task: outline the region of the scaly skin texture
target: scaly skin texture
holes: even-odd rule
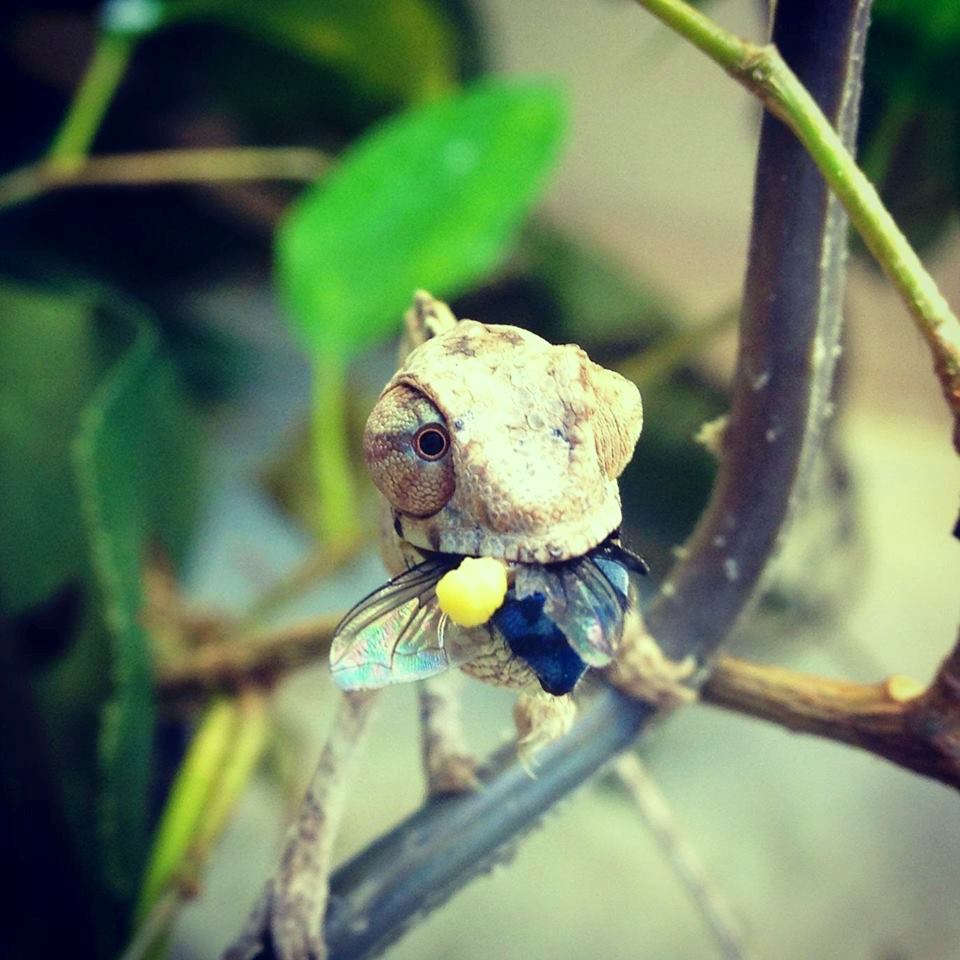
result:
[[[593,362],[575,345],[556,346],[518,327],[481,324],[467,319],[456,323],[446,307],[421,292],[407,320],[408,337],[415,346],[382,393],[365,431],[364,448],[373,477],[394,505],[391,525],[406,542],[429,550],[475,556],[489,556],[522,563],[551,563],[584,554],[620,525],[621,511],[617,479],[631,457],[642,426],[642,404],[635,385]],[[442,418],[450,437],[449,470],[432,463],[423,490],[412,490],[400,462],[400,441],[395,427],[402,412],[415,410],[427,421],[431,407]],[[418,316],[432,321],[433,329],[425,329]]]

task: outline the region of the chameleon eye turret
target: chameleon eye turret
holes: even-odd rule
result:
[[[364,434],[364,452],[367,464],[375,484],[392,505],[406,515],[418,518],[428,517],[436,513],[448,502],[455,489],[454,467],[450,453],[450,436],[442,415],[430,400],[419,391],[409,386],[398,384],[384,393],[369,417]]]

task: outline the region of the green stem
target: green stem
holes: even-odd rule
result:
[[[330,548],[356,539],[358,526],[354,480],[350,466],[347,438],[345,369],[343,363],[334,356],[323,353],[314,354],[314,374],[312,424],[312,443],[314,474],[318,499],[317,510],[317,531],[322,542]]]
[[[725,308],[706,321],[680,331],[640,352],[615,364],[615,369],[624,376],[632,380],[643,393],[670,377],[679,367],[690,360],[718,335],[735,327],[739,316],[740,304],[736,303]]]
[[[239,715],[229,754],[199,822],[190,846],[188,870],[194,875],[183,877],[188,886],[195,883],[199,872],[226,826],[236,802],[256,770],[265,750],[269,728],[269,716],[266,699],[258,692],[242,694],[237,703]]]
[[[182,903],[197,887],[203,866],[224,829],[237,801],[256,769],[263,755],[269,730],[269,721],[266,700],[260,692],[247,692],[234,701],[218,701],[210,708],[185,760],[163,819],[138,910],[138,921],[135,935],[123,956],[123,960],[137,960],[162,956],[166,937]]]
[[[767,108],[793,130],[848,213],[851,221],[894,285],[910,311],[933,354],[934,367],[955,420],[954,445],[960,453],[960,324],[932,279],[882,203],[874,187],[864,175],[817,104],[773,46],[752,44],[732,35],[682,0],[637,0],[640,4],[710,57],[763,102]]]
[[[131,35],[101,34],[97,40],[92,59],[47,155],[48,162],[61,167],[73,167],[87,156],[107,110],[125,74],[137,40]]]
[[[230,755],[238,725],[238,711],[234,701],[222,698],[213,702],[204,715],[176,777],[157,832],[144,880],[136,913],[136,926],[140,926],[161,896],[177,876],[196,834],[205,807],[210,801],[212,789]]]

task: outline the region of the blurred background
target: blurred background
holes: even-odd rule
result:
[[[118,0],[108,3],[9,0],[0,13],[0,165],[0,614],[3,852],[12,888],[5,901],[8,956],[119,956],[136,922],[157,917],[162,934],[143,956],[213,958],[240,928],[318,756],[336,700],[321,653],[299,671],[247,678],[241,703],[167,682],[194,653],[245,645],[342,611],[384,579],[375,544],[376,502],[357,455],[362,422],[391,370],[402,308],[418,284],[450,297],[457,315],[525,326],[556,342],[574,341],[634,378],[645,396],[646,429],[623,484],[626,538],[663,580],[710,492],[714,463],[692,436],[725,409],[749,227],[759,107],[709,62],[627,0],[272,0]],[[960,834],[952,792],[860,753],[698,705],[673,717],[644,742],[641,753],[756,957],[951,960],[960,955]],[[854,239],[836,420],[815,485],[754,611],[732,638],[733,653],[833,676],[872,681],[895,671],[927,679],[954,639],[958,614],[957,469],[947,414],[923,344],[897,297]],[[723,953],[635,809],[611,781],[585,787],[521,845],[511,865],[475,882],[391,949],[391,957],[720,957]],[[867,60],[859,156],[951,302],[960,305],[960,13],[952,0],[876,0]],[[422,797],[414,689],[387,690],[364,748],[337,852],[345,859],[417,807]],[[471,681],[463,687],[468,738],[482,753],[511,735],[510,696]],[[749,0],[715,0],[707,12],[738,35],[763,37],[765,11]],[[484,150],[504,165],[492,184],[482,179]],[[98,166],[88,155],[127,158]]]

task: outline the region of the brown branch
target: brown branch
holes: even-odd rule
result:
[[[834,368],[839,351],[847,228],[844,210],[827,188],[818,169],[791,131],[768,114],[763,119],[754,196],[754,214],[740,328],[740,342],[730,411],[716,484],[710,501],[687,545],[687,556],[675,567],[654,604],[645,614],[646,628],[670,660],[679,662],[691,654],[704,661],[723,642],[751,597],[805,490],[829,420]],[[859,77],[869,9],[869,0],[781,2],[776,5],[773,38],[784,60],[809,84],[817,102],[848,145],[855,141]],[[691,10],[677,0],[661,0],[670,7]]]
[[[232,640],[217,638],[209,640],[174,659],[161,657],[155,668],[155,680],[159,696],[167,702],[187,701],[200,699],[215,691],[229,690],[252,684],[270,685],[288,672],[321,659],[327,654],[333,632],[340,619],[341,614],[327,614],[309,618],[291,625]]]
[[[292,147],[265,148],[255,147],[228,147],[223,148],[177,149],[152,152],[94,156],[68,165],[45,161],[32,164],[0,177],[0,209],[19,205],[54,190],[77,187],[191,183],[216,183],[258,180],[312,182],[329,170],[332,161],[328,155],[314,148]]]
[[[777,666],[756,663],[729,656],[719,656],[701,691],[702,701],[794,730],[864,749],[898,765],[960,789],[960,638],[927,690],[912,679],[898,674],[873,684],[826,678]],[[175,663],[159,663],[155,671],[159,695],[166,703],[198,700],[214,692],[258,684],[274,684],[289,672],[324,659],[340,614],[313,617],[289,626],[255,635],[244,641],[209,640]]]
[[[720,656],[701,691],[703,701],[774,723],[796,732],[807,733],[864,749],[910,770],[960,789],[960,638],[955,649],[942,664],[928,689],[907,677],[894,676],[872,685],[824,678],[775,666],[753,663],[729,656]]]

